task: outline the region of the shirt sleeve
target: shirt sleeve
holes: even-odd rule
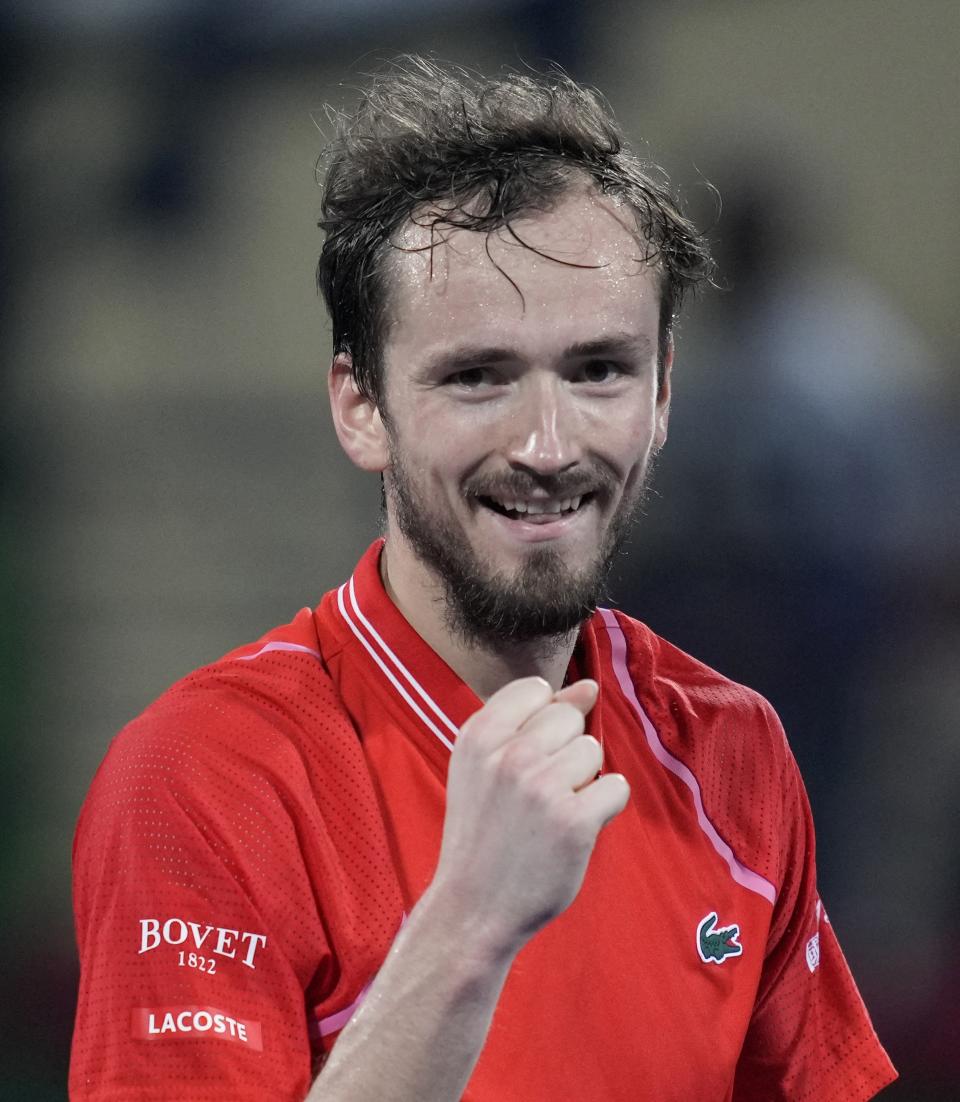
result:
[[[325,845],[322,830],[312,823],[308,838],[297,809],[296,784],[278,780],[250,747],[277,745],[276,732],[268,722],[247,717],[245,742],[238,744],[237,727],[220,701],[172,715],[143,716],[118,736],[92,786],[79,823],[74,848],[74,899],[81,977],[70,1073],[70,1098],[98,1102],[303,1099],[312,1080],[313,1058],[305,1002],[308,991],[335,982],[334,962],[305,862]]]
[[[877,1037],[817,891],[814,830],[809,804],[797,766],[783,739],[786,756],[784,780],[780,892],[777,899],[756,1003],[737,1069],[732,1102],[865,1102],[896,1078],[896,1072]],[[778,738],[785,738],[775,715],[769,717]]]

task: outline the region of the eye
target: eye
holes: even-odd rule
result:
[[[484,385],[493,385],[496,381],[496,376],[491,368],[483,367],[477,367],[461,370],[450,375],[446,378],[445,383],[469,389],[476,389]]]
[[[602,360],[593,360],[584,364],[581,369],[583,381],[590,383],[602,383],[611,381],[624,373],[621,365],[612,361]]]

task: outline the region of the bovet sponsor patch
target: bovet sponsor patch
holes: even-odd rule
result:
[[[255,969],[255,959],[258,949],[266,945],[267,937],[263,934],[190,921],[179,917],[163,918],[144,918],[139,920],[140,933],[138,954],[150,953],[163,944],[188,950],[193,949],[231,959],[238,957],[247,968]],[[214,968],[201,968],[213,974]]]
[[[132,1037],[142,1040],[156,1040],[164,1038],[201,1038],[210,1037],[241,1044],[255,1051],[263,1051],[261,1023],[237,1018],[219,1009],[205,1006],[178,1006],[174,1007],[136,1008],[132,1009]]]

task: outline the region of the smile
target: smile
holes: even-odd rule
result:
[[[519,500],[489,496],[482,496],[478,499],[482,505],[503,516],[513,519],[520,519],[543,523],[553,521],[563,516],[577,512],[583,504],[591,498],[593,494],[583,494],[572,498],[556,499],[547,498]]]
[[[477,502],[482,507],[480,513],[491,520],[495,528],[512,541],[519,540],[523,543],[537,543],[556,539],[581,528],[583,518],[597,495],[594,491],[568,498],[554,498],[518,499],[488,495],[478,495]]]

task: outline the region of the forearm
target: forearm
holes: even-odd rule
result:
[[[598,741],[583,734],[585,716],[597,698],[596,682],[578,682],[556,694],[542,678],[526,678],[511,683],[492,696],[461,728],[448,769],[444,832],[436,876],[412,913],[359,1010],[344,1031],[307,1099],[313,1102],[459,1102],[482,1049],[501,990],[517,952],[537,931],[568,907],[579,890],[599,830],[626,805],[630,790],[623,777],[612,773],[595,779],[603,761]]]
[[[340,1035],[327,1063],[311,1089],[307,1102],[451,1102],[460,1099],[485,1041],[492,1015],[514,956],[486,948],[439,890],[428,891],[410,916],[356,1015]]]

